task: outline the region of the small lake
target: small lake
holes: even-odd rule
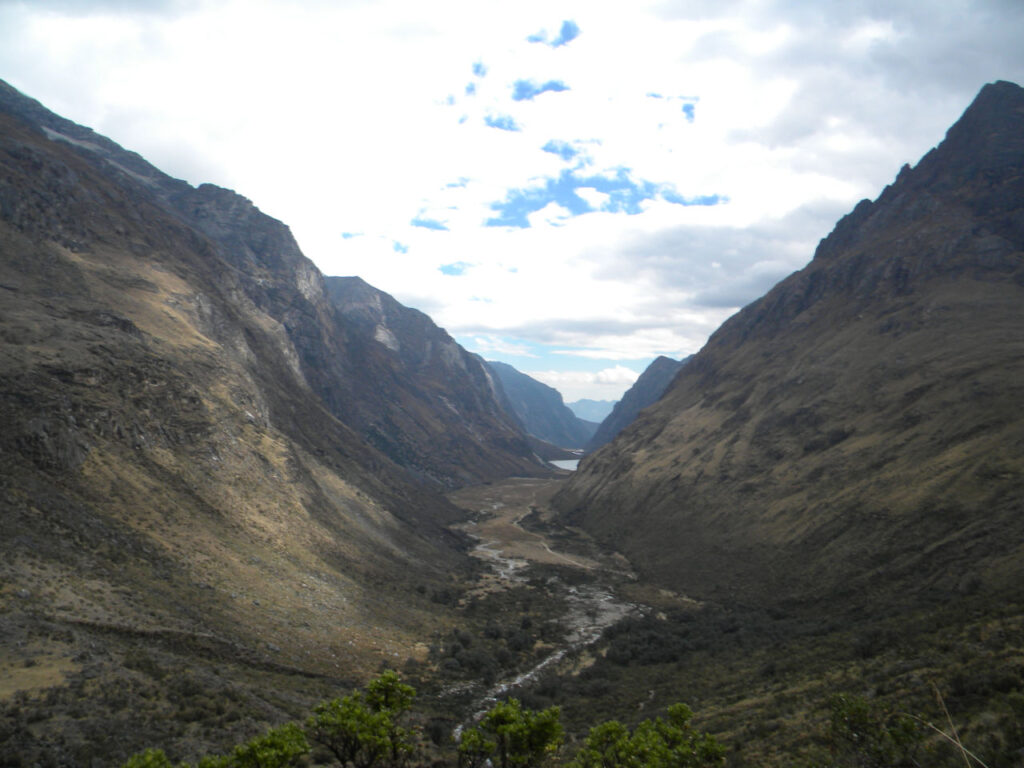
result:
[[[549,462],[553,465],[561,469],[574,471],[578,468],[579,459],[575,459],[571,460],[556,460]]]

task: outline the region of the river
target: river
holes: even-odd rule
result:
[[[546,504],[559,481],[515,478],[498,483],[461,490],[450,497],[456,504],[475,513],[475,519],[458,527],[478,540],[472,554],[492,567],[479,589],[497,589],[525,582],[531,564],[554,564],[583,570],[593,577],[578,587],[559,582],[550,585],[562,592],[567,608],[560,620],[565,632],[559,646],[529,669],[514,676],[496,683],[475,701],[469,722],[475,721],[492,707],[494,703],[514,689],[535,681],[544,670],[557,664],[569,654],[595,643],[606,629],[629,615],[641,613],[642,607],[617,597],[612,587],[613,582],[634,578],[628,562],[620,554],[594,552],[594,556],[558,551],[543,534],[524,529],[521,521],[534,512],[547,513]]]

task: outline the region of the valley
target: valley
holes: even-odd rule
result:
[[[951,732],[992,768],[1017,767],[1024,752],[1024,424],[1024,334],[1024,89],[1006,82],[988,85],[939,146],[839,222],[808,264],[727,320],[700,351],[682,361],[659,357],[612,411],[604,437],[566,407],[558,390],[466,350],[429,317],[355,277],[326,277],[303,255],[288,228],[231,190],[173,179],[111,141],[52,113],[0,81],[0,722],[0,766],[114,766],[151,745],[178,762],[226,752],[394,669],[418,694],[408,719],[417,755],[401,767],[457,764],[453,735],[507,696],[536,712],[557,706],[566,735],[560,756],[569,761],[594,725],[613,719],[630,728],[683,702],[694,709],[693,726],[726,746],[728,766],[960,765]]]

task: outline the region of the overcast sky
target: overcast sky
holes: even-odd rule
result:
[[[733,0],[600,2],[454,0],[0,0],[0,77],[56,112],[99,131],[176,177],[232,188],[290,226],[304,252],[328,275],[358,275],[408,305],[424,310],[468,349],[505,362],[559,389],[566,398],[617,399],[656,354],[679,358],[697,351],[722,320],[809,261],[818,242],[860,198],[875,198],[906,161],[912,164],[940,140],[984,83],[1001,79],[1024,83],[1024,2],[989,0]]]

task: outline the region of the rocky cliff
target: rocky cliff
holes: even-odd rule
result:
[[[485,362],[465,350],[423,313],[407,307],[356,277],[327,277],[326,284],[328,298],[341,317],[351,339],[348,350],[349,369],[338,371],[324,399],[371,444],[417,474],[446,484],[475,482],[513,475],[537,474],[544,471],[516,420],[500,405],[502,394]]]
[[[1024,173],[1024,90],[1008,82],[987,85],[942,142],[913,168],[905,167],[874,202],[863,201],[822,241],[811,262],[726,322],[678,375],[670,391],[613,442],[585,460],[558,501],[568,518],[608,541],[616,541],[649,576],[696,596],[756,602],[820,598],[878,604],[888,599],[944,599],[961,591],[1017,589],[1024,574],[1024,415]]]
[[[513,413],[526,432],[542,441],[567,449],[582,448],[596,429],[596,425],[578,418],[565,404],[560,393],[553,388],[522,373],[509,364],[489,360],[487,364],[498,379]]]
[[[600,424],[586,446],[587,450],[592,452],[609,442],[620,432],[635,420],[640,411],[656,402],[664,393],[685,361],[677,361],[664,356],[658,356],[644,371],[637,380],[615,405],[612,411]]]

